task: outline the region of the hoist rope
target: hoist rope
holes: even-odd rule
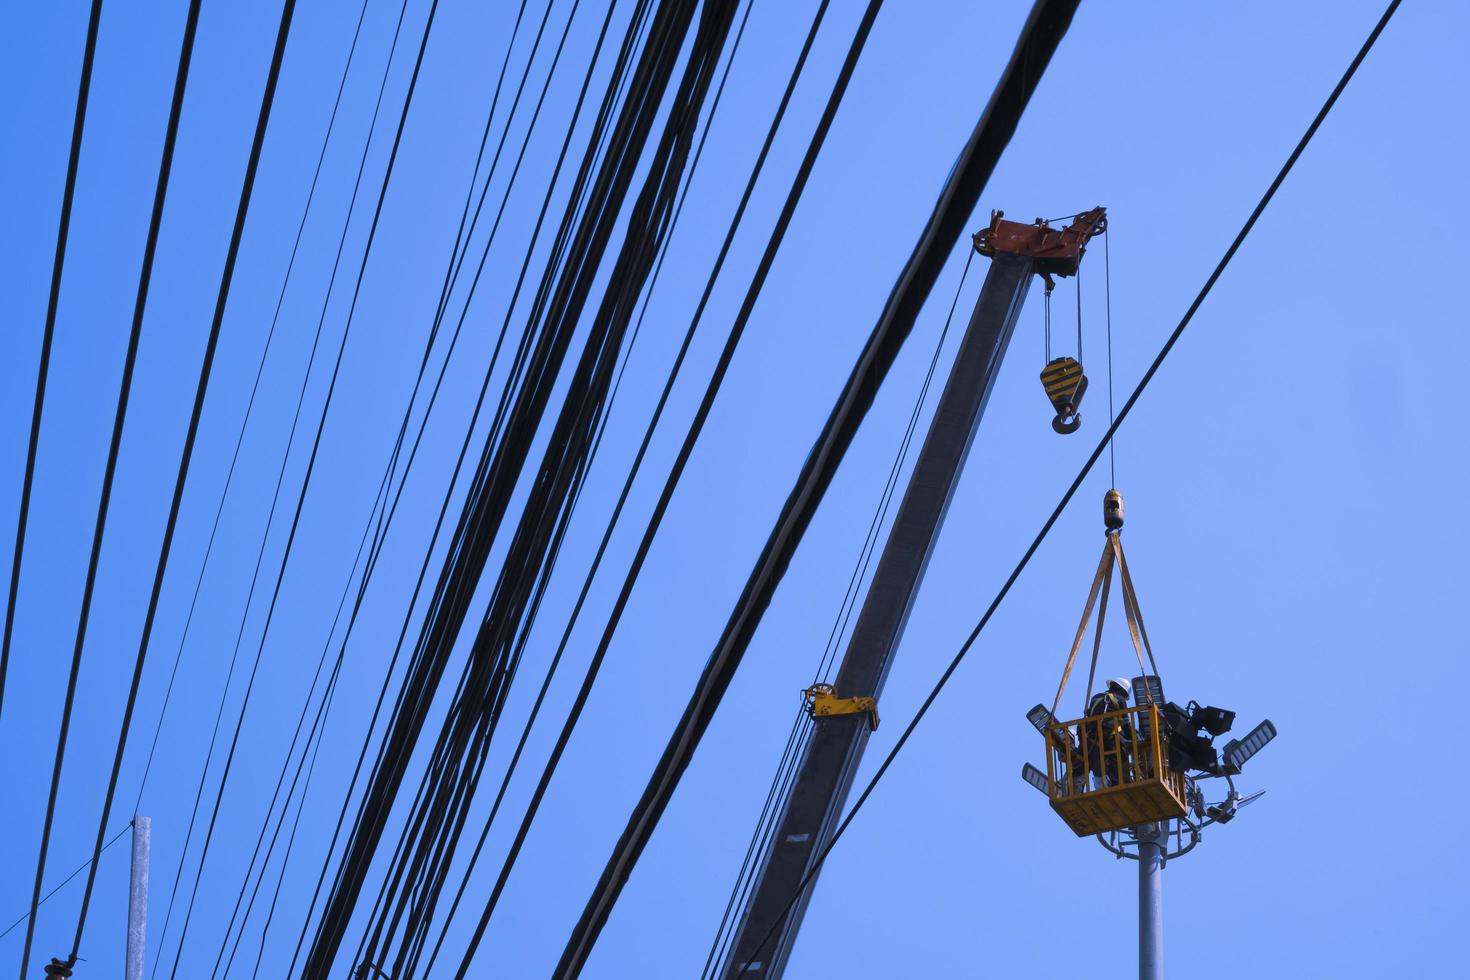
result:
[[[937,340],[923,381],[912,408],[905,432],[896,451],[884,489],[870,523],[863,546],[848,583],[848,587],[813,681],[830,681],[830,674],[856,604],[860,584],[866,577],[868,568],[875,553],[879,534],[896,493],[898,479],[912,442],[923,405],[930,387],[976,252],[970,249],[944,324]]]
[[[1110,236],[1106,231],[1104,236],[1106,342],[1107,356],[1107,379],[1109,422],[1111,428],[1115,419],[1113,383],[1113,354],[1111,320]],[[1115,438],[1108,440],[1110,487],[1116,488]],[[1111,232],[1111,220],[1109,220],[1107,232]]]
[[[1076,273],[1076,319],[1077,335],[1076,358],[1080,365],[1083,359],[1082,328],[1083,317],[1082,302],[1082,269],[1079,261]]]
[[[759,957],[787,919],[791,911],[875,789],[961,663],[1083,483],[1114,434],[1148,386],[1283,183],[1398,8],[1402,0],[1392,0],[1195,297],[1108,428],[1045,521],[976,624],[836,828],[830,840],[813,859],[808,870],[757,946],[755,956]]]
[[[1050,363],[1051,359],[1051,305],[1053,289],[1051,283],[1046,283],[1044,290],[1044,365]]]
[[[812,721],[804,698],[789,730],[788,737],[714,937],[701,977],[716,977],[721,974],[735,936],[736,912],[742,908],[755,882],[756,863],[767,850],[781,814],[785,810]],[[918,391],[902,438],[896,450],[883,491],[878,500],[812,682],[830,682],[832,667],[856,605],[861,583],[865,580],[907,455],[965,284],[976,252],[970,249],[947,316],[936,342],[922,383]]]

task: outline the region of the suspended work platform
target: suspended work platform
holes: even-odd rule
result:
[[[1046,726],[1047,782],[1050,805],[1079,837],[1187,815],[1185,773],[1170,771],[1158,705],[1147,704],[1126,709]]]

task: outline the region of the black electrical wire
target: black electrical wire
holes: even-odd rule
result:
[[[644,58],[634,89],[640,96],[622,112],[607,164],[601,169],[591,200],[595,209],[574,233],[567,263],[554,290],[541,289],[546,304],[545,322],[556,326],[539,338],[525,371],[527,379],[516,398],[504,437],[491,457],[484,458],[476,482],[485,488],[462,517],[455,539],[464,543],[441,574],[433,615],[420,642],[411,678],[401,694],[393,723],[363,805],[344,862],[339,871],[307,965],[308,971],[324,970],[333,958],[357,891],[406,764],[408,752],[425,717],[430,696],[446,664],[449,643],[464,616],[472,582],[509,502],[510,482],[501,476],[524,466],[529,443],[589,289],[637,163],[636,147],[641,147],[674,64],[677,47],[664,41]],[[600,340],[591,340],[573,383],[572,392],[584,391],[590,371],[607,375]],[[681,36],[694,5],[683,4],[658,16],[664,38]],[[557,427],[562,431],[586,411],[573,411],[570,403]],[[611,325],[596,321],[604,332]]]
[[[23,977],[34,934],[34,911],[39,897],[85,637],[127,405],[163,204],[162,200],[182,98],[182,81],[186,74],[193,33],[187,30],[164,158],[144,262],[106,467],[74,648],[67,693],[65,697],[33,895],[32,920],[28,925],[21,969]],[[168,547],[197,428],[241,240],[294,9],[294,0],[286,0],[243,184],[203,362],[168,530],[165,534],[165,554]],[[67,963],[74,964],[77,956],[75,945]],[[136,673],[130,700],[136,696]],[[116,768],[109,793],[115,790]]]
[[[490,830],[538,715],[588,593],[643,457],[642,449],[633,463],[622,494],[615,506],[575,604],[569,615],[568,624],[545,672],[542,684],[528,715],[480,835],[473,850],[440,930],[424,973],[431,975],[448,931],[466,891],[472,871],[477,864]],[[656,286],[695,173],[734,58],[737,53],[753,4],[748,4],[731,49],[731,54],[713,98],[709,117],[694,153],[681,195],[671,220],[669,237],[665,238],[633,331],[635,339],[648,309],[648,305]],[[656,408],[645,439],[644,450],[660,415],[669,390],[677,376],[689,343],[686,339],[670,371],[664,394]]]
[[[731,679],[805,531],[877,391],[903,343],[975,205],[1077,8],[1077,0],[1038,0],[989,101],[951,169],[932,212],[792,490],[682,716],[588,902],[563,955],[582,961],[654,830]]]
[[[681,110],[682,116],[671,117],[671,127],[676,119],[693,119],[702,96],[698,95],[698,91],[708,85],[710,78],[710,72],[717,57],[719,41],[728,30],[730,17],[734,9],[733,3],[713,17],[707,17],[707,25],[701,29],[701,37],[706,39],[702,41],[696,41],[697,50],[701,48],[708,50],[710,54],[702,57],[691,66],[698,67],[698,74],[692,76],[686,72],[685,82],[681,84],[681,91],[688,90],[693,94],[689,96],[679,96],[679,104],[687,103],[688,108]],[[624,245],[623,252],[612,275],[612,282],[624,284],[616,294],[610,294],[604,301],[604,309],[609,309],[608,303],[620,303],[626,310],[628,304],[637,297],[633,285],[634,280],[618,272],[618,268],[625,268],[631,254],[630,249],[641,250],[646,257],[643,261],[648,261],[657,243],[655,239],[645,239],[642,245],[630,236],[629,242]],[[512,597],[506,601],[514,603],[523,602],[526,593],[525,576],[512,574],[508,578],[503,570],[502,581],[505,591],[497,587],[502,596],[508,595]],[[476,769],[473,774],[467,776],[460,774],[457,778],[458,782],[445,783],[441,782],[438,799],[442,801],[444,792],[452,793],[460,801],[467,799],[466,787],[471,785],[479,777]],[[498,716],[494,705],[503,699],[504,685],[513,674],[514,660],[510,668],[496,668],[497,690],[501,692],[492,698],[491,719],[490,725],[483,731],[482,738],[487,738],[494,726],[494,721]],[[539,526],[546,527],[546,505],[541,505],[542,516],[538,517],[533,514],[529,515],[530,525],[523,519],[522,530],[517,532],[517,541],[530,539],[535,542],[533,535],[544,533],[527,529]],[[667,197],[677,186],[677,179],[665,182],[648,184],[640,198],[640,202],[652,200],[649,195],[655,191]],[[452,846],[453,837],[457,837],[457,830],[448,836],[441,833],[437,839],[426,843],[431,850],[441,856],[448,854]],[[666,154],[670,145],[670,136],[683,130],[686,134],[682,139],[687,144],[689,138],[687,133],[689,122],[678,122],[678,129],[666,129],[659,152],[659,156]],[[503,613],[494,613],[487,617],[486,624],[514,622],[524,614],[508,610]],[[422,846],[414,860],[415,864],[407,872],[409,879],[420,873],[421,859],[426,856]],[[500,637],[505,631],[502,627],[488,645],[490,649],[501,649],[504,642]],[[429,808],[427,813],[434,814],[443,827],[443,819],[440,808],[433,804],[426,804]],[[588,412],[596,403],[584,399],[581,414],[583,418],[592,419]],[[422,902],[432,903],[432,890],[421,890],[418,898]],[[451,744],[458,746],[462,745],[462,737],[448,731],[445,737],[451,740]],[[393,972],[400,972],[405,951],[400,951],[399,960],[394,963]],[[482,697],[474,692],[479,690],[478,683],[470,684],[468,690],[474,697]],[[641,203],[635,206],[635,215],[642,209],[646,209],[647,204]],[[482,637],[477,643],[478,648],[486,646],[484,634],[482,629]],[[507,566],[523,560],[513,557],[508,559]],[[678,167],[669,167],[672,176],[677,177]],[[471,716],[461,713],[457,715],[460,722]],[[664,168],[655,161],[655,170],[661,172]],[[690,88],[694,78],[702,79],[698,84]],[[400,911],[408,895],[404,892],[404,898],[400,900]],[[409,824],[418,826],[418,821],[411,819]],[[553,435],[553,445],[559,445],[557,438]],[[564,531],[564,525],[554,534],[558,535]],[[518,579],[522,584],[518,587],[513,585]],[[585,467],[576,467],[574,471],[579,472]],[[390,936],[395,927],[390,923]],[[400,887],[395,883],[390,883],[390,887]],[[603,362],[611,367],[611,360]],[[369,957],[366,961],[373,962],[374,957]],[[375,930],[373,944],[377,943]],[[461,824],[463,815],[461,812],[459,819]],[[603,317],[599,316],[596,322],[600,322]],[[567,416],[564,409],[563,420]],[[543,464],[543,472],[548,472]],[[541,579],[543,589],[545,579]],[[394,923],[399,913],[395,913]],[[587,362],[584,356],[584,368]],[[599,353],[593,349],[592,354]],[[626,311],[631,314],[631,308]],[[395,872],[396,878],[400,872]],[[461,751],[458,747],[455,752]]]
[[[834,832],[831,839],[812,862],[811,866],[782,911],[767,931],[755,953],[758,958],[829,855],[974,644],[993,615],[1078,490],[1215,285],[1345,89],[1402,1],[1391,0],[1385,11],[1184,314],[1159,351],[1124,404],[981,617]]]
[[[502,327],[473,413],[469,424],[449,483],[450,489],[443,502],[431,538],[430,548],[423,561],[413,595],[410,599],[400,637],[398,650],[401,650],[402,635],[406,633],[418,595],[428,568],[428,564],[436,545],[453,492],[453,488],[457,483],[489,386],[494,374],[502,343],[509,325],[509,311]],[[362,766],[376,723],[378,715],[382,708],[398,655],[396,651],[393,660],[389,665],[372,717],[367,727],[368,731],[350,784],[330,842],[327,849],[327,855],[309,906],[306,918],[298,941],[291,968],[292,973],[295,969],[295,959],[299,956],[316,902],[324,883],[328,866],[344,821],[353,790],[361,773]],[[580,113],[581,101],[585,96],[587,85],[590,81],[593,66],[590,65],[576,109],[573,114],[573,120],[563,144],[562,155],[552,175],[536,227],[531,236],[533,242],[538,238],[541,222],[549,206],[566,152],[570,145],[572,130]],[[531,253],[528,249],[526,260],[522,267],[521,282],[523,282],[526,269],[529,265]],[[517,365],[525,348],[523,344],[522,350],[517,352]],[[355,610],[354,617],[349,623],[349,634],[355,619]],[[512,366],[512,376],[516,375],[516,367]],[[492,430],[497,427],[499,423],[493,423]],[[518,282],[517,295],[521,286]],[[526,82],[523,76],[522,85]]]
[[[712,405],[816,161],[883,1],[870,0],[853,38],[741,306],[707,388],[645,531],[582,685],[509,854],[474,940],[482,934],[556,765],[586,701],[600,665],[677,484]],[[579,974],[609,906],[597,911],[586,910],[553,975],[557,977],[574,977]],[[820,5],[804,50],[809,50],[826,7],[825,1]],[[696,318],[703,309],[713,285],[713,279],[707,284]],[[463,962],[466,967],[475,950],[473,942]],[[746,191],[747,200],[754,183]]]
[[[317,188],[330,138],[334,129],[348,75],[356,50],[367,7],[367,0],[363,0],[353,37],[302,214],[256,371],[229,466],[206,544],[178,645],[144,766],[134,807],[135,813],[140,808],[165,718],[170,704],[179,667],[211,556],[227,498],[232,485],[247,428],[252,415],[265,365],[270,351]]]
[[[77,94],[69,156],[60,212],[47,311],[43,329],[26,461],[19,507],[3,633],[0,643],[0,713],[3,713],[3,702],[25,541],[54,332],[58,309],[76,184],[103,0],[92,1]]]
[[[200,418],[209,381],[216,344],[233,270],[233,254],[228,261],[214,320],[201,369],[189,425],[182,452],[133,673],[93,849],[93,857],[83,891],[76,932],[68,962],[77,960],[97,870],[116,789],[128,732],[138,692],[146,652],[156,614]],[[125,386],[131,384],[131,371],[144,316],[187,83],[202,0],[191,0],[186,17],[175,81],[136,296]],[[114,449],[122,428],[123,407],[120,403]],[[243,208],[239,217],[243,226]]]
[[[294,439],[321,336],[327,309],[346,242],[379,113],[408,1],[403,0],[388,56],[386,60],[373,113],[363,147],[351,197],[337,246],[333,267],[318,322],[281,463],[247,596],[236,641],[196,791],[164,917],[158,943],[161,948],[167,938],[175,904],[206,783],[208,771],[223,718],[229,686],[232,681],[245,626],[274,519]],[[155,973],[162,958],[153,965]]]
[[[553,170],[531,237],[532,244],[527,250],[488,369],[462,443],[449,483],[449,489],[440,508],[431,537],[431,544],[421,565],[413,592],[410,599],[393,657],[385,673],[383,685],[367,726],[367,732],[325,856],[323,864],[299,935],[290,970],[294,974],[296,961],[300,956],[315,910],[316,903],[324,886],[332,855],[346,819],[347,811],[375,730],[410,622],[447,514],[447,510],[466,458],[491,382],[514,307],[529,268],[535,243],[539,238],[541,227],[550,205],[556,184],[566,157],[596,61],[595,56],[589,67],[556,165]],[[503,396],[496,420],[491,426],[492,433],[499,428],[499,418],[505,406],[510,386],[517,375],[530,339],[529,331],[523,338],[512,365],[507,383],[507,395]],[[565,219],[557,241],[553,247],[551,265],[557,264],[567,224]],[[594,134],[600,132],[610,106],[605,100],[594,127]],[[574,183],[574,187],[581,187],[591,166],[590,159],[585,161]],[[619,65],[628,57],[630,39],[625,39],[622,51],[619,56]],[[401,705],[402,695],[394,709],[395,715]],[[579,192],[574,191],[574,199],[580,198]]]
[[[680,110],[681,116],[671,118],[671,126],[676,118],[688,120],[690,122],[678,122],[679,130],[666,129],[663,145],[668,147],[670,134],[681,131],[687,134],[689,124],[697,114],[699,102],[703,99],[697,92],[709,84],[713,63],[708,55],[697,60],[698,74],[694,75],[687,74],[680,90],[687,90],[692,94],[679,97],[679,104],[686,104],[686,108]],[[707,40],[695,41],[696,45],[709,50],[713,56],[718,54],[718,45],[729,28],[730,17],[736,5],[730,4],[716,17],[711,19],[707,30],[702,30],[701,34]],[[626,309],[628,303],[636,298],[633,285],[636,280],[621,274],[615,269],[612,275],[612,282],[623,284],[617,295],[612,293],[604,303],[605,309],[608,302],[618,302]],[[508,611],[495,613],[492,605],[492,613],[487,619],[487,625],[492,623],[507,624],[521,618],[521,614]],[[658,184],[649,184],[640,200],[648,201],[652,192],[662,187],[659,193],[666,195],[672,190],[677,188],[677,180]],[[507,577],[502,572],[502,582],[506,584],[508,589],[518,588],[510,584],[518,580],[523,584],[517,589],[518,595],[525,596],[525,575],[514,575]],[[458,835],[457,829],[451,837],[444,837],[435,844],[441,855],[452,851],[452,842]],[[514,661],[510,668],[502,672],[503,681],[499,681],[496,701],[502,700],[505,686],[513,675]],[[501,626],[488,644],[493,649],[500,649],[508,638],[503,637],[507,627]],[[498,712],[492,707],[491,722],[480,738],[488,738],[498,717]],[[650,238],[642,246],[634,242],[633,247],[642,249],[645,255],[658,243]],[[563,522],[554,533],[554,538],[558,539],[565,529],[564,521],[569,510],[563,510]],[[630,246],[625,244],[623,256],[619,260],[618,267],[623,267]],[[429,807],[428,812],[437,814],[442,811],[432,802],[425,805]],[[429,889],[421,899],[431,904],[434,892]],[[533,517],[533,522],[541,522],[543,527],[546,519],[543,505],[541,517]],[[400,960],[394,963],[393,972],[400,972],[403,965],[400,953]],[[469,778],[471,787],[478,776],[478,769]],[[458,743],[456,736],[451,733],[446,733],[454,745]],[[418,867],[409,870],[409,878],[420,872]],[[677,175],[678,167],[670,166],[670,173]],[[509,602],[520,602],[525,600],[517,599],[513,593]],[[478,690],[478,684],[470,684],[471,691]],[[528,525],[523,522],[523,528],[535,527],[536,523]],[[543,576],[540,581],[543,589],[547,579]],[[668,151],[661,147],[658,155],[662,155]],[[461,713],[459,719],[473,716]],[[456,789],[462,799],[468,796]],[[659,170],[663,169],[656,161],[654,167]],[[483,630],[480,645],[485,645]],[[518,531],[518,539],[525,537]],[[682,137],[687,144],[688,135]],[[526,534],[535,534],[539,532],[530,531]],[[410,819],[411,825],[418,822]],[[459,817],[462,824],[463,812]],[[701,80],[694,85],[695,79]],[[637,208],[647,207],[641,204]],[[440,789],[441,798],[444,790]],[[584,406],[584,417],[587,410]]]
[[[621,614],[679,478],[701,430],[774,257],[851,74],[856,52],[850,52],[794,181],[775,228],[700,405],[663,490],[583,682],[504,861],[491,894],[459,967],[462,976],[468,969],[546,791],[586,701]],[[826,9],[825,1],[819,8],[798,64],[798,74]],[[864,39],[876,13],[876,2],[858,29],[859,39]],[[694,317],[699,319],[713,286],[712,276]],[[746,188],[731,236],[753,188],[753,182]],[[769,135],[759,158],[763,162],[772,140]],[[728,235],[721,252],[721,264],[731,242]],[[790,86],[783,98],[782,113],[790,96]]]
[[[479,213],[477,208],[474,220],[468,221],[469,231],[466,233],[466,225],[469,214],[470,205],[474,198],[473,191],[477,179],[480,165],[483,161],[483,153],[488,141],[498,103],[505,72],[513,48],[516,31],[513,29],[492,100],[475,165],[471,177],[470,187],[467,193],[451,254],[450,265],[446,268],[445,279],[432,327],[430,331],[425,354],[425,364],[444,316],[448,295],[452,288],[454,275],[458,269],[455,257],[459,256],[459,264],[463,262],[463,254],[460,250],[461,242],[465,241],[468,235],[472,235]],[[368,563],[359,588],[359,598],[354,606],[353,615],[348,628],[349,634],[357,612],[360,607],[362,595],[365,591],[370,580],[372,570],[376,565],[376,559],[384,537],[396,511],[397,505],[407,478],[408,470],[412,467],[430,413],[437,398],[448,364],[459,336],[459,328],[463,326],[463,316],[460,321],[449,343],[439,375],[429,399],[412,449],[408,457],[391,509],[387,509],[386,514],[378,509],[379,504],[375,503],[363,536],[363,544],[367,544],[367,536],[373,525],[373,515],[377,515],[379,527],[372,546]],[[295,744],[305,720],[315,688],[315,682],[320,676],[320,672],[331,645],[330,639],[335,630],[335,622],[333,628],[329,633],[328,640],[322,652],[317,670],[317,674],[303,704],[296,732],[277,781],[277,785],[257,839],[256,849],[246,869],[245,884],[241,892],[241,899],[253,873],[255,859],[269,829],[271,817],[275,803],[290,767],[290,761],[294,752]],[[409,400],[409,406],[405,413],[390,460],[379,491],[380,502],[390,485],[411,416],[412,411],[423,376],[422,365],[419,376]],[[215,968],[219,966],[219,959],[223,959],[226,947],[230,946],[229,937],[233,928],[235,916],[239,911],[241,902],[237,901],[234,911],[228,924]],[[485,179],[485,184],[487,188],[494,175],[499,159],[498,147]],[[251,906],[246,906],[246,920],[254,901],[254,896],[264,878],[264,868],[258,881],[251,898]],[[231,962],[243,934],[245,923],[242,921],[240,937],[236,938],[234,946],[229,954]],[[312,726],[322,723],[322,711],[327,703],[325,697]],[[304,753],[297,767],[297,773],[293,780],[293,788],[301,773],[301,766],[305,764],[306,758]],[[344,603],[351,586],[351,577],[355,575],[356,563],[344,591],[342,598]],[[340,652],[333,670],[334,678],[341,667],[342,656]],[[273,836],[271,845],[267,852],[266,861],[274,848],[275,836]],[[530,58],[534,59],[536,47],[534,44]],[[513,118],[515,107],[513,103],[509,116]],[[284,820],[286,811],[283,807],[280,820]],[[518,30],[520,20],[519,14],[515,25]],[[539,46],[540,32],[535,43]],[[518,90],[516,100],[518,104],[520,94]],[[521,4],[521,13],[523,13],[525,4]],[[345,649],[346,635],[342,643]],[[278,821],[277,835],[281,825]],[[391,65],[391,51],[388,61]],[[358,552],[361,559],[361,545]],[[224,967],[228,973],[229,964]],[[546,23],[543,19],[542,28]],[[504,141],[502,136],[501,146]]]
[[[306,739],[301,760],[291,781],[276,829],[262,861],[262,869],[244,912],[240,930],[233,945],[229,942],[237,918],[240,913],[260,849],[270,828],[271,818],[290,769],[290,763],[310,709],[312,699],[332,645],[331,640],[339,626],[360,565],[366,578],[367,569],[363,561],[373,534],[376,516],[379,532],[383,530],[382,516],[390,487],[389,473],[385,472],[358,547],[305,698],[253,851],[249,860],[240,892],[230,916],[212,974],[217,974],[222,963],[227,976],[245,930],[253,906],[298,783],[301,779],[308,754],[322,724],[331,689],[340,671],[340,662],[334,666]],[[230,958],[225,959],[227,948]]]
[[[50,889],[41,899],[39,904],[43,904],[90,866],[96,859],[90,858],[80,865],[67,876]],[[29,911],[24,913],[2,931],[0,931],[0,938],[6,936],[22,923],[32,917]],[[130,822],[124,826],[104,844],[103,853],[132,828],[132,823]]]
[[[279,596],[313,472],[347,342],[401,143],[437,10],[438,0],[433,0],[428,11],[421,41],[376,202],[335,362],[283,553],[250,676],[247,681],[239,716],[223,768],[221,778],[202,846],[198,869],[171,970],[171,977],[176,975],[191,918],[199,881],[202,876],[232,763],[238,744],[259,664]]]

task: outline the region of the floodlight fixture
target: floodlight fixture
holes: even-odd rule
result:
[[[1044,735],[1048,727],[1056,722],[1055,715],[1043,704],[1038,704],[1027,712],[1026,718],[1038,731]]]
[[[1044,795],[1050,796],[1049,780],[1046,774],[1042,772],[1030,763],[1025,763],[1021,775],[1025,781]]]
[[[1268,719],[1263,721],[1242,738],[1228,743],[1222,753],[1224,763],[1227,772],[1239,772],[1245,763],[1276,737],[1277,732],[1272,722]]]
[[[1195,705],[1191,720],[1199,727],[1203,729],[1212,736],[1219,736],[1229,731],[1233,724],[1236,712],[1216,707]]]
[[[1158,675],[1143,675],[1133,678],[1131,682],[1134,706],[1141,706],[1152,704],[1162,707],[1165,703],[1161,679]]]

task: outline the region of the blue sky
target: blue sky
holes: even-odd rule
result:
[[[1465,839],[1454,816],[1470,801],[1451,761],[1464,737],[1457,701],[1468,685],[1461,558],[1467,466],[1458,367],[1470,356],[1458,281],[1470,13],[1451,2],[1407,2],[1133,414],[1118,439],[1118,485],[1141,599],[1171,697],[1235,707],[1243,727],[1270,716],[1282,733],[1245,782],[1270,791],[1230,826],[1165,871],[1168,958],[1173,969],[1268,977],[1433,976],[1459,962],[1454,937],[1466,911]],[[890,3],[880,18],[573,740],[483,945],[474,976],[547,974],[977,113],[986,101],[1029,5]],[[824,870],[788,975],[812,976],[857,955],[868,977],[1129,975],[1134,967],[1133,869],[1073,835],[1015,775],[1039,741],[1022,716],[1053,691],[1100,545],[1101,470],[1072,505]],[[1109,207],[1115,384],[1128,391],[1173,326],[1379,14],[1379,3],[1084,4],[970,224],[982,225],[991,207],[1021,219]],[[212,962],[413,383],[514,5],[443,2],[351,334],[183,961]],[[105,8],[55,345],[2,734],[10,832],[0,846],[0,912],[9,924],[28,904],[61,701],[185,4],[123,2]],[[47,881],[59,880],[86,857],[94,829],[277,17],[275,5],[205,3],[77,700]],[[660,829],[630,881],[583,976],[681,978],[698,974],[790,722],[795,692],[809,681],[952,297],[965,254],[958,248],[794,562]],[[159,944],[169,888],[241,618],[247,660],[261,642],[262,601],[244,602],[398,4],[373,0],[180,665],[142,811],[154,817],[153,959],[173,960],[177,927]],[[1033,291],[913,611],[864,771],[872,770],[965,636],[1102,430],[1102,249],[1083,268],[1086,353],[1093,385],[1081,434],[1055,437],[1035,374],[1043,363],[1040,294]],[[301,4],[278,94],[142,691],[119,806],[137,796],[151,737],[356,18],[356,3]],[[359,621],[260,975],[281,976],[580,79],[559,70]],[[540,676],[664,376],[816,3],[759,0],[527,660]],[[9,328],[0,333],[0,515],[15,514],[85,25],[86,4],[16,8],[0,69],[11,98],[0,182],[11,190],[0,264]],[[518,818],[737,307],[863,5],[837,0],[553,692],[550,717],[534,733],[508,812]],[[120,974],[126,889],[125,843],[105,855],[78,977]],[[34,960],[66,953],[79,897],[78,881],[42,908]],[[287,459],[286,501],[294,502],[331,357],[307,376],[304,429]],[[601,5],[584,4],[563,57],[585,65]],[[332,293],[321,342],[330,355],[343,335],[347,292]],[[1102,670],[1125,674],[1132,656],[1116,616]],[[518,729],[535,690],[524,683],[512,695],[506,721]],[[400,105],[409,61],[392,64],[387,106]],[[20,957],[21,928],[0,939],[0,963]],[[404,34],[416,41],[426,4],[411,0]],[[371,145],[371,189],[387,155],[382,135]],[[352,270],[367,223],[353,221],[347,243]],[[272,582],[285,527],[266,539]],[[470,903],[489,894],[493,865],[478,874]],[[240,679],[228,688],[226,721],[239,709]],[[498,855],[515,820],[491,834]]]

